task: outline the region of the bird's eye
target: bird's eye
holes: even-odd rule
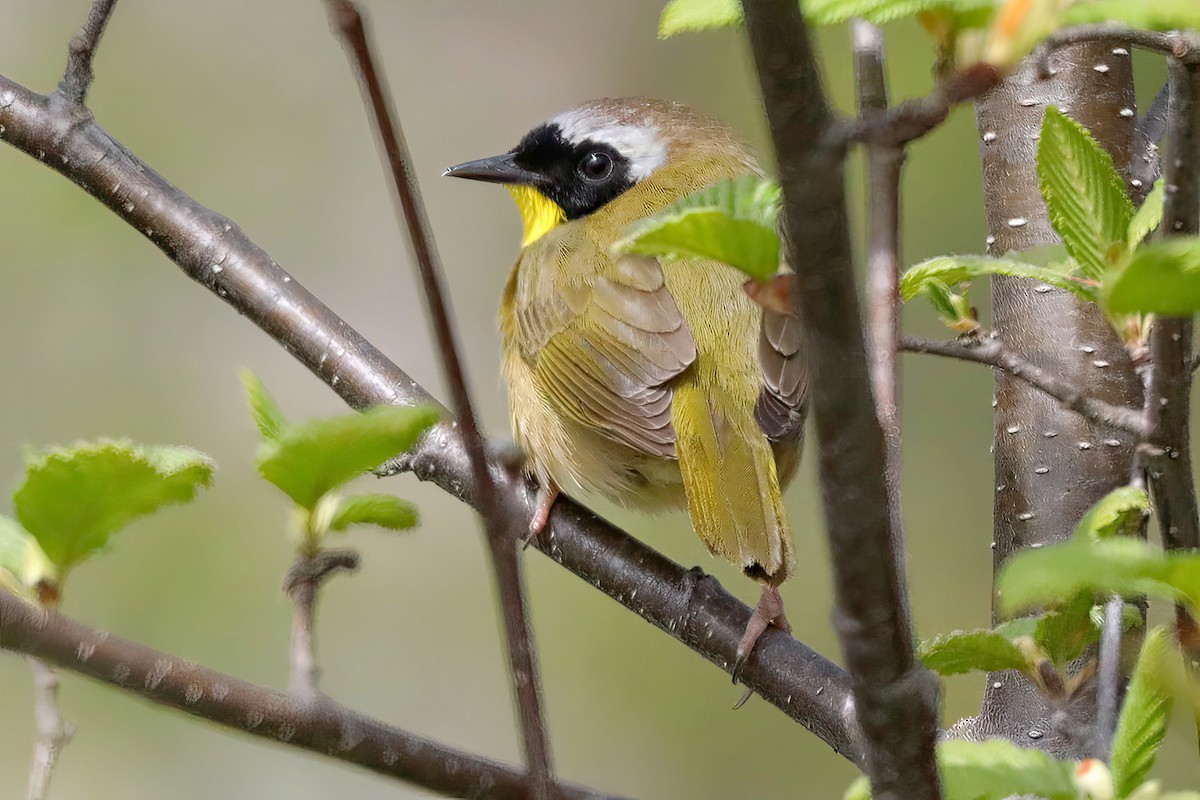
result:
[[[613,163],[611,158],[605,153],[598,151],[594,151],[581,158],[577,168],[581,175],[590,180],[597,181],[607,178],[613,172]]]

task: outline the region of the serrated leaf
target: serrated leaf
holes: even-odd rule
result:
[[[287,426],[278,439],[265,441],[259,448],[257,459],[260,474],[287,494],[301,507],[312,510],[325,494],[409,449],[439,417],[438,410],[427,406],[408,407],[380,406],[362,412]]]
[[[1038,621],[1034,638],[1037,643],[1055,665],[1062,667],[1079,656],[1091,644],[1099,640],[1100,632],[1093,624],[1091,614],[1094,604],[1094,595],[1090,592],[1080,592],[1065,603],[1060,604],[1055,610],[1041,616]]]
[[[776,226],[780,202],[780,190],[775,182],[754,176],[745,176],[734,181],[725,180],[675,202],[662,211],[627,228],[625,234],[612,248],[617,253],[627,252],[673,259],[709,258],[734,266],[757,280],[764,281],[775,275],[780,265],[780,247]]]
[[[837,24],[845,22],[854,17],[861,17],[872,23],[881,24],[907,17],[912,17],[924,12],[939,11],[958,13],[972,12],[982,9],[994,8],[997,4],[996,0],[805,0],[803,8],[807,21],[816,24]]]
[[[910,267],[900,278],[900,291],[902,299],[907,301],[920,294],[928,293],[930,282],[935,281],[947,286],[952,286],[986,275],[1001,275],[1030,278],[1069,291],[1086,300],[1095,300],[1095,288],[1088,282],[1067,274],[1061,265],[1040,266],[1010,259],[976,255],[953,255],[933,258]]]
[[[739,0],[671,0],[665,7],[660,17],[658,34],[659,38],[667,38],[683,33],[717,29],[739,25],[743,19],[741,4]]]
[[[1084,592],[1122,595],[1149,593],[1178,599],[1179,594],[1165,582],[1170,576],[1171,557],[1141,540],[1124,536],[1094,541],[1077,538],[1036,550],[1027,550],[1014,555],[1002,570],[997,583],[1001,614],[1009,615],[1030,607],[1051,605]]]
[[[1112,491],[1090,508],[1081,520],[1072,535],[1075,538],[1084,538],[1094,540],[1120,535],[1138,535],[1150,513],[1149,498],[1144,490],[1131,486],[1124,486]]]
[[[1147,633],[1125,695],[1113,742],[1111,764],[1118,797],[1124,797],[1136,789],[1145,779],[1165,738],[1173,700],[1161,681],[1162,672],[1173,651],[1164,628],[1154,628]]]
[[[1052,106],[1047,108],[1042,126],[1037,155],[1037,168],[1041,191],[1053,226],[1086,277],[1098,280],[1125,255],[1125,239],[1134,211],[1121,178],[1114,167],[1111,155],[1099,145],[1086,128]]]
[[[329,525],[330,530],[341,531],[353,525],[375,525],[391,530],[406,530],[416,526],[419,519],[417,509],[413,504],[391,495],[375,493],[365,493],[341,499]]]
[[[1105,280],[1104,302],[1110,313],[1153,313],[1165,316],[1187,316],[1200,311],[1200,237],[1173,237],[1137,248],[1123,269]]]
[[[954,14],[973,13],[994,8],[997,4],[996,0],[807,0],[801,6],[807,21],[818,25],[839,24],[857,16],[877,24],[881,24],[927,12],[946,12]],[[740,0],[672,0],[665,7],[660,18],[658,36],[665,39],[683,33],[717,29],[739,25],[744,20]]]
[[[1025,671],[1029,669],[1028,659],[1014,640],[1032,634],[1037,623],[1033,620],[1020,619],[1009,622],[994,629],[979,629],[942,634],[920,643],[918,647],[918,656],[925,666],[942,675],[952,675],[975,671],[999,671],[1009,669]]]
[[[1154,185],[1134,215],[1127,230],[1126,239],[1130,253],[1144,241],[1146,237],[1160,225],[1163,216],[1164,206],[1164,186],[1161,178]]]
[[[1032,795],[1050,800],[1077,800],[1073,782],[1074,762],[1061,762],[1042,752],[1018,747],[1007,740],[993,739],[981,742],[951,740],[940,743],[937,748],[938,760],[943,778],[945,797],[957,800],[1001,800],[1017,795]]]
[[[1133,2],[1126,0],[1085,0],[1073,4],[1065,11],[1064,24],[1070,25],[1107,22],[1123,22],[1132,27],[1147,30],[1164,31],[1190,29],[1200,29],[1200,4],[1193,0],[1140,0]]]
[[[250,409],[255,422],[264,440],[277,440],[287,426],[286,420],[277,404],[258,377],[248,370],[242,370],[241,376]]]
[[[36,540],[55,570],[60,583],[70,569],[108,544],[110,536],[137,518],[152,513],[163,506],[190,501],[199,489],[211,483],[215,465],[206,455],[187,447],[136,445],[128,441],[104,441],[27,455],[26,478],[13,496],[14,509],[21,524]]]
[[[19,525],[16,520],[0,514],[0,586],[17,594],[31,596],[38,583],[49,577],[51,568],[44,554],[34,538]]]
[[[1007,740],[990,739],[982,741],[948,740],[937,744],[937,758],[943,784],[943,796],[950,800],[1004,800],[1016,796],[1034,796],[1048,800],[1078,800],[1073,778],[1075,762],[1059,761],[1040,751],[1018,747]],[[872,796],[870,785],[864,776],[852,783],[843,800],[869,800]]]

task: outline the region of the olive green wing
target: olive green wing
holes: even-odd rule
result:
[[[793,312],[764,308],[762,318],[758,353],[764,384],[755,408],[755,415],[760,427],[772,442],[794,441],[802,436],[807,407],[809,372],[808,361],[805,357],[800,321]]]
[[[696,359],[696,343],[664,281],[661,267],[655,259],[625,255],[591,280],[540,292],[531,292],[516,314],[525,356],[549,402],[560,413],[638,451],[654,456],[675,458],[675,433],[671,423],[671,381],[687,369]]]

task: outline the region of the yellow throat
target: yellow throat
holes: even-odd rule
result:
[[[560,206],[533,187],[525,185],[508,185],[506,187],[516,202],[523,224],[523,238],[521,244],[522,248],[529,246],[558,225],[566,221],[566,213]]]

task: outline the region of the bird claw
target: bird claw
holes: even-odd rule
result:
[[[772,625],[790,633],[792,628],[785,617],[782,598],[777,587],[769,585],[764,585],[759,601],[752,613],[745,630],[738,644],[732,670],[731,669],[733,683],[738,683],[742,671],[749,659],[760,636]],[[740,707],[749,697],[744,695],[735,708]]]
[[[526,549],[533,541],[547,526],[552,507],[559,494],[558,486],[551,484],[547,486],[539,486],[535,498],[533,511],[529,525],[528,531],[522,540],[522,549]]]

